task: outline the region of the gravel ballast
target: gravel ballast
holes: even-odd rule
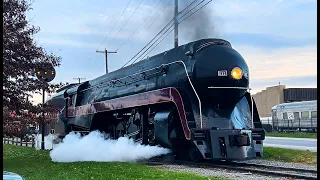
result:
[[[247,180],[251,179],[264,180],[268,180],[272,179],[275,180],[279,180],[290,179],[288,178],[274,177],[249,173],[240,172],[226,169],[216,168],[210,168],[192,167],[184,165],[168,164],[170,165],[167,164],[163,165],[158,165],[154,166],[154,167],[166,170],[173,171],[186,172],[190,172],[198,174],[204,176],[208,176],[223,177],[231,179]],[[240,161],[243,162],[250,163],[267,165],[272,166],[286,167],[304,169],[317,170],[317,166],[302,165],[298,164],[283,162],[274,161],[262,160],[249,160],[247,161]]]
[[[317,170],[317,165],[308,165],[292,163],[276,161],[272,161],[259,159],[252,159],[254,160],[240,161],[239,162],[251,163],[265,165],[281,167],[293,168],[304,169],[313,170]]]
[[[258,175],[250,173],[236,172],[225,169],[211,168],[210,169],[206,168],[200,168],[192,167],[181,165],[158,165],[160,166],[155,166],[161,169],[172,171],[186,172],[190,172],[198,174],[204,176],[224,177],[227,178],[231,179],[244,180],[251,180],[249,179],[256,180],[268,180],[272,179],[279,180],[282,178],[274,178],[266,176]]]

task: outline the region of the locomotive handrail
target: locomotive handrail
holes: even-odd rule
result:
[[[208,43],[201,44],[196,51],[196,53],[203,48],[210,45],[214,44],[216,42],[206,42]]]
[[[164,66],[164,65],[168,65],[178,62],[176,61],[166,64],[163,64],[157,67],[152,68],[147,70],[136,72],[138,73],[134,73],[130,75],[125,76],[120,78],[112,79],[108,81],[98,84],[94,86],[92,86],[88,88],[82,90],[79,92],[83,92],[98,86],[103,87],[102,85],[103,85],[109,82],[120,81],[121,79],[125,79],[125,78],[129,77],[133,79],[135,79],[131,76],[135,75],[142,74],[149,71],[156,70]],[[181,61],[181,62],[185,63],[182,61]]]
[[[202,118],[202,112],[201,101],[192,83],[188,73],[187,68],[185,64],[182,60],[178,60],[178,61],[171,62],[166,64],[161,64],[160,66],[156,67],[146,70],[142,71],[126,76],[119,78],[116,79],[118,80],[123,79],[129,77],[134,78],[131,76],[135,75],[140,74],[157,69],[177,63],[181,63],[184,67],[185,72],[187,76],[189,82],[198,100],[199,105],[200,121],[200,125],[201,129],[203,125]],[[97,86],[104,87],[100,85],[102,85],[107,83],[111,81],[112,81],[116,80],[114,79],[107,81],[94,86],[92,86],[88,88],[82,90],[79,92],[83,92],[93,88]]]
[[[228,42],[224,40],[218,39],[220,40],[206,42],[202,44],[201,43],[196,51],[197,52],[206,47],[210,45],[224,45],[228,47],[231,47],[232,48],[231,44]]]
[[[180,60],[181,61],[176,61],[172,63],[179,62],[181,62],[183,64],[187,77],[192,88],[198,100],[199,104],[199,109],[200,113],[199,111],[200,115],[199,113],[200,117],[200,128],[202,128],[202,122],[203,124],[202,119],[202,112],[201,105],[201,101],[192,83],[188,73],[187,70],[186,66],[184,62]]]
[[[252,96],[250,92],[251,88],[247,87],[213,87],[211,86],[207,88],[212,89],[244,89],[249,90],[251,101],[251,115],[252,123],[252,127],[254,126],[253,119],[253,100]]]

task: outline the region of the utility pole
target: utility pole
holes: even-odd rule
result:
[[[41,124],[42,127],[41,132],[42,135],[41,140],[41,149],[44,150],[45,148],[44,135],[45,137],[44,133],[45,135],[45,122],[44,124],[45,116],[44,112],[43,110],[42,115],[43,117],[41,118],[43,118]],[[42,103],[44,107],[45,101],[45,90],[43,87],[42,92]]]
[[[118,52],[107,51],[107,49],[104,50],[106,51],[100,51],[96,50],[97,53],[105,53],[106,68],[106,75],[108,72],[108,53],[116,53]]]
[[[174,20],[175,18],[174,25],[174,46],[175,48],[178,47],[178,0],[175,0],[174,15]]]
[[[80,85],[81,80],[85,80],[87,78],[83,78],[77,77],[79,78],[73,78],[74,80],[78,80],[79,82]]]

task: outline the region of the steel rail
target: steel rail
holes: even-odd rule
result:
[[[149,161],[145,162],[145,164],[150,165],[164,165],[169,164],[186,165],[195,167],[210,168],[220,168],[237,171],[248,172],[263,175],[281,177],[286,177],[303,179],[312,180],[317,179],[317,170],[303,169],[277,166],[273,166],[253,163],[233,162],[220,161],[218,162],[202,162],[198,163],[187,161],[178,160],[166,161],[160,161],[156,158]],[[308,175],[302,174],[300,173],[309,173],[314,175]],[[152,161],[155,160],[157,161]]]

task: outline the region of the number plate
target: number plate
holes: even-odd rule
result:
[[[227,76],[227,70],[220,70],[222,71],[218,71],[218,76]]]

